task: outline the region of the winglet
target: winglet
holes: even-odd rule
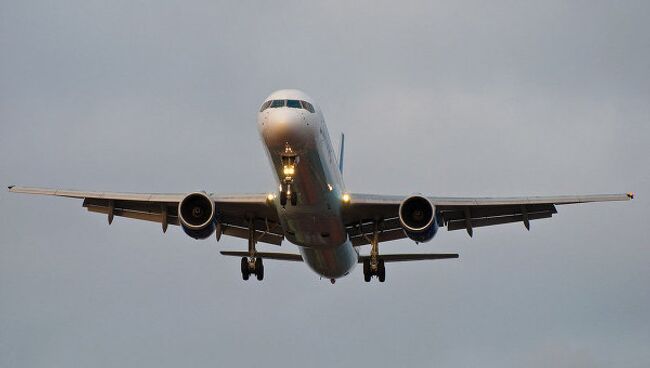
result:
[[[626,193],[627,197],[630,199],[634,199],[635,193],[631,192],[627,192],[629,193]]]
[[[9,187],[8,185],[8,190],[10,191],[16,186],[14,185],[10,185]]]

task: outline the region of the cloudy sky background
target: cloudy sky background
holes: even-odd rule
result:
[[[325,367],[350,365],[468,367],[646,367],[650,365],[650,246],[647,234],[650,179],[650,5],[647,1],[441,2],[329,1],[307,6],[303,1],[264,2],[72,1],[0,1],[0,183],[81,189],[147,192],[266,192],[275,188],[255,126],[255,113],[265,96],[279,88],[301,88],[321,104],[333,138],[346,131],[346,183],[350,191],[394,194],[420,192],[435,195],[541,195],[638,191],[633,202],[560,207],[556,217],[533,222],[529,233],[520,224],[478,229],[472,240],[463,232],[441,232],[432,242],[417,247],[408,241],[383,244],[382,252],[460,252],[460,260],[388,265],[386,283],[364,283],[360,269],[332,286],[301,265],[267,261],[265,282],[241,281],[239,260],[218,256],[219,249],[245,249],[245,241],[233,239],[194,241],[174,227],[164,237],[158,225],[117,218],[109,229],[105,216],[86,213],[80,201],[0,193],[0,367],[148,367],[260,365]],[[280,250],[296,252],[287,241]]]

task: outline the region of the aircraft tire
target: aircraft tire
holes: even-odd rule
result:
[[[287,200],[287,195],[285,191],[281,191],[280,194],[280,203],[282,207],[286,206]]]
[[[385,280],[385,264],[383,260],[379,260],[378,269],[377,275],[380,282],[384,282]]]
[[[292,206],[296,206],[297,204],[297,200],[298,200],[297,196],[297,192],[293,192],[292,191],[290,201],[291,199],[291,204]]]
[[[370,282],[372,276],[370,270],[370,263],[369,259],[365,259],[363,262],[363,267],[364,281],[366,282]]]
[[[249,279],[250,273],[248,267],[248,261],[246,257],[242,257],[241,262],[241,267],[242,279],[246,281],[247,280]]]
[[[264,266],[262,260],[262,258],[257,258],[255,262],[255,272],[257,279],[257,280],[262,281],[264,277]]]

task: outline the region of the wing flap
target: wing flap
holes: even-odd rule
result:
[[[521,215],[498,216],[500,217],[472,218],[471,221],[471,228],[496,225],[517,222],[524,222],[524,216],[520,214]],[[449,231],[464,229],[466,229],[466,219],[458,220],[449,221],[447,225]],[[528,214],[528,220],[532,220],[552,217],[552,212],[539,212],[541,213]]]
[[[465,220],[465,208],[469,208],[472,219],[476,218],[476,219],[489,217],[512,216],[521,214],[525,211],[530,214],[546,212],[552,213],[558,213],[553,204],[536,204],[532,205],[526,204],[522,204],[518,205],[500,205],[492,206],[492,205],[457,207],[459,206],[441,206],[437,208],[445,221]]]
[[[113,209],[113,215],[132,219],[142,220],[161,223],[162,221],[162,214],[151,213],[132,211],[121,209]],[[108,207],[95,206],[91,205],[86,207],[89,212],[99,213],[108,215],[110,211]],[[168,217],[168,224],[179,225],[177,217]]]

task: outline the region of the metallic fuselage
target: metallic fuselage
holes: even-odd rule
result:
[[[298,246],[304,260],[316,273],[328,278],[339,278],[349,273],[358,262],[358,253],[349,240],[341,216],[342,196],[344,192],[343,180],[322,113],[313,100],[300,91],[294,90],[281,90],[270,95],[266,100],[283,99],[297,99],[310,102],[315,108],[315,112],[311,113],[305,110],[286,107],[266,109],[258,114],[258,128],[275,175],[276,182],[280,188],[283,175],[282,157],[288,146],[297,157],[296,172],[291,188],[298,193],[298,204],[281,206],[278,197],[274,199],[280,221],[287,239]]]

